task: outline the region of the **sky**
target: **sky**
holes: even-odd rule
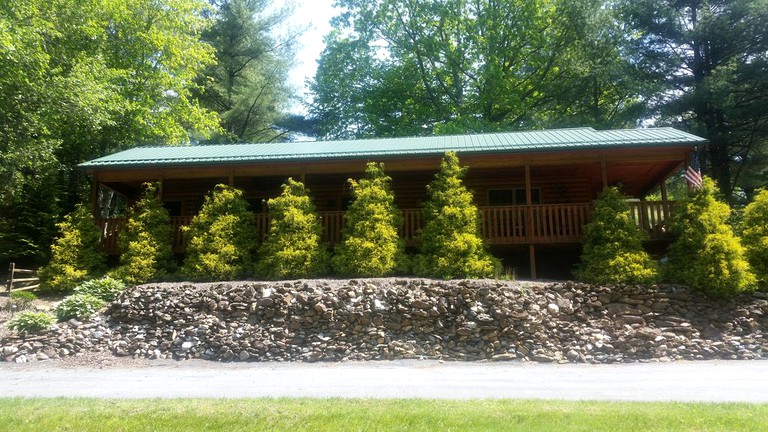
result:
[[[306,100],[307,89],[305,84],[306,80],[314,77],[317,66],[316,62],[324,48],[323,37],[332,29],[329,23],[330,19],[340,11],[332,6],[334,0],[294,0],[295,11],[289,26],[297,28],[308,28],[299,39],[295,66],[289,75],[290,82],[297,90],[297,95]],[[304,114],[306,110],[301,104],[296,104],[289,110],[294,113]]]

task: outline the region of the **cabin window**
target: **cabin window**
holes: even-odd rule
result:
[[[496,189],[488,191],[488,206],[526,205],[526,193],[525,188],[512,188],[510,189]],[[532,188],[531,191],[532,204],[540,204],[541,200],[541,195],[540,188]]]

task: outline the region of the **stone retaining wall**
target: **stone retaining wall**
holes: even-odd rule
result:
[[[499,360],[522,359],[543,362],[583,362],[600,363],[689,359],[758,359],[768,357],[768,342],[763,335],[768,327],[768,296],[762,292],[727,301],[708,299],[684,287],[667,285],[652,286],[602,287],[569,282],[542,284],[489,281],[441,281],[418,279],[368,279],[274,282],[246,282],[211,284],[160,284],[129,288],[99,316],[86,323],[74,321],[60,324],[45,334],[25,337],[17,334],[0,341],[0,359],[19,362],[62,357],[85,351],[108,351],[120,356],[187,359],[196,358],[224,361],[324,361],[423,358],[470,360],[490,359]]]

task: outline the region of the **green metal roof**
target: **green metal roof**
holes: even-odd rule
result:
[[[652,128],[597,131],[591,128],[575,128],[550,130],[462,135],[305,142],[214,145],[198,145],[174,147],[138,147],[89,161],[78,165],[83,168],[128,168],[195,165],[217,163],[248,163],[288,161],[315,161],[323,159],[364,159],[406,156],[436,156],[452,150],[460,154],[495,154],[537,152],[559,150],[585,150],[645,146],[694,145],[706,143],[706,139],[671,128]]]

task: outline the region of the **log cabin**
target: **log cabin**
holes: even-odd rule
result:
[[[175,232],[174,249],[177,254],[184,254],[186,240],[180,227],[189,223],[201,206],[205,196],[216,184],[224,183],[242,189],[255,214],[255,222],[262,237],[269,224],[264,201],[279,194],[281,184],[289,177],[303,181],[310,190],[323,222],[325,240],[332,244],[340,242],[345,208],[350,199],[348,178],[360,178],[368,161],[383,162],[392,182],[397,204],[404,216],[401,234],[410,246],[417,246],[421,220],[420,206],[426,197],[426,186],[433,178],[446,151],[456,152],[463,166],[470,167],[464,181],[473,192],[482,217],[481,232],[495,254],[520,257],[523,276],[537,278],[537,254],[544,268],[559,261],[569,262],[560,251],[578,248],[591,214],[592,202],[605,187],[616,184],[631,200],[632,217],[652,242],[668,242],[667,222],[674,203],[667,199],[666,180],[686,166],[697,147],[706,144],[705,139],[671,128],[648,128],[598,131],[589,127],[519,132],[335,141],[181,146],[177,147],[137,147],[80,164],[92,180],[94,208],[100,214],[98,203],[101,191],[108,190],[123,196],[130,202],[138,198],[143,182],[159,182],[162,200],[171,214]],[[126,222],[123,218],[101,218],[104,248],[112,255],[119,254],[115,238]],[[645,201],[647,194],[658,191],[662,200]]]

